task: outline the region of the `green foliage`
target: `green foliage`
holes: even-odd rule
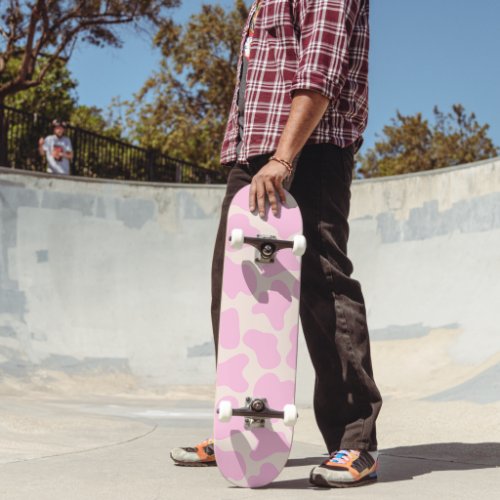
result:
[[[71,75],[65,63],[59,60],[52,66],[39,86],[33,87],[21,92],[9,95],[5,98],[5,104],[20,110],[31,113],[37,113],[52,118],[58,117],[68,120],[76,106],[77,100],[75,90],[77,86],[77,82]],[[18,57],[10,60],[7,71],[0,75],[0,83],[7,80],[17,73],[22,60]]]
[[[489,124],[480,125],[477,121],[474,113],[467,115],[463,106],[458,104],[452,106],[452,111],[446,114],[440,111],[436,105],[433,110],[434,124],[430,124],[428,120],[423,119],[421,113],[411,116],[405,116],[398,111],[396,117],[392,119],[392,124],[384,127],[382,140],[376,142],[374,147],[370,149],[363,155],[358,155],[361,165],[358,172],[364,177],[372,177],[393,175],[421,171],[462,164],[489,158],[496,156],[500,152],[487,135]]]
[[[40,85],[8,96],[4,99],[6,105],[28,113],[35,113],[50,121],[55,118],[66,120],[73,126],[118,139],[122,137],[122,128],[119,120],[114,119],[111,113],[106,117],[101,109],[94,106],[77,105],[76,90],[78,83],[72,76],[64,61],[58,61],[49,70]],[[21,62],[19,58],[10,59],[8,68],[0,77],[0,82],[9,78],[16,73]],[[48,132],[50,128],[46,122],[40,125]]]
[[[77,127],[83,129],[93,132],[97,134],[113,138],[118,140],[122,139],[122,126],[119,120],[113,120],[112,115],[107,118],[103,115],[103,111],[99,108],[94,106],[89,106],[81,105],[76,107],[71,114],[70,123],[73,127]]]
[[[128,125],[133,137],[141,146],[155,148],[170,156],[179,157],[209,168],[218,168],[220,148],[233,95],[241,36],[241,28],[248,15],[248,9],[243,0],[236,0],[233,9],[227,13],[220,5],[202,5],[200,14],[192,15],[187,26],[182,27],[171,22],[163,23],[155,39],[155,44],[161,49],[163,56],[159,70],[150,77],[132,102],[128,103]]]
[[[120,47],[122,42],[116,29],[118,25],[129,25],[138,29],[148,25],[156,27],[161,26],[165,22],[165,10],[179,5],[180,0],[115,0],[111,1],[95,0],[90,1],[72,0],[2,0],[0,6],[0,103],[5,102],[6,97],[40,85],[53,66],[62,60],[68,61],[76,44],[89,44],[101,47],[111,46]],[[11,61],[16,58],[20,61],[14,73],[10,72],[12,68]],[[10,78],[5,77],[9,72]]]

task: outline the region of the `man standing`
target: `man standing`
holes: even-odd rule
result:
[[[221,162],[232,166],[223,203],[212,268],[212,315],[214,338],[217,346],[226,219],[230,202],[235,193],[245,185],[251,184],[249,208],[263,215],[266,198],[275,212],[284,199],[283,184],[288,185],[293,177],[290,189],[302,212],[308,248],[303,258],[300,313],[304,334],[315,372],[314,407],[316,419],[330,457],[311,471],[310,480],[314,485],[336,487],[353,486],[377,480],[377,444],[375,422],[383,401],[373,379],[365,305],[360,283],[351,278],[353,267],[347,255],[348,219],[355,152],[359,149],[367,120],[369,25],[369,0],[258,0],[252,5],[242,41],[237,83],[222,149]],[[207,465],[216,463],[211,439],[196,446],[171,450],[171,458],[180,465]]]
[[[64,135],[67,124],[66,122],[55,119],[52,123],[54,130],[54,134],[49,136],[44,139],[40,137],[39,144],[39,151],[41,155],[45,154],[47,161],[47,172],[50,173],[70,175],[70,161],[73,157],[73,151],[71,141],[68,137]]]

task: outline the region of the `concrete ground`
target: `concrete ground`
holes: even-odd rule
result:
[[[310,406],[314,375],[303,340],[299,347],[297,397],[300,414],[289,464],[274,483],[260,490],[237,489],[224,480],[216,468],[186,468],[174,466],[168,455],[172,447],[193,445],[211,435],[213,387],[199,385],[213,382],[214,354],[210,331],[210,262],[224,186],[157,185],[53,176],[0,169],[0,500],[119,500],[288,498],[366,498],[443,499],[498,498],[500,490],[500,279],[500,157],[486,161],[428,172],[353,183],[349,251],[365,295],[375,377],[385,402],[377,424],[381,454],[379,483],[361,488],[337,490],[315,488],[308,484],[309,470],[324,459],[324,449]]]
[[[74,388],[27,387],[17,380],[3,382],[0,409],[0,499],[5,500],[129,500],[147,500],[189,498],[225,499],[330,497],[341,498],[445,498],[449,499],[494,498],[500,490],[500,403],[480,404],[461,401],[439,402],[388,398],[380,416],[378,428],[381,452],[379,480],[377,484],[354,489],[332,490],[313,487],[307,482],[310,469],[324,459],[324,448],[310,408],[301,408],[290,460],[278,479],[266,488],[252,490],[236,488],[225,481],[216,468],[186,468],[173,465],[169,457],[171,447],[193,444],[211,434],[211,409],[212,389],[208,387],[172,387],[168,392],[148,393],[132,390],[110,396],[111,381],[96,380],[93,393],[86,391],[94,384],[87,379],[79,396],[74,396]]]

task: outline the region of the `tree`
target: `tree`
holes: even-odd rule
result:
[[[71,125],[103,135],[119,139],[122,134],[122,128],[119,120],[112,116],[112,109],[105,116],[102,110],[94,106],[77,105],[76,91],[78,83],[72,76],[65,62],[59,60],[54,63],[47,73],[40,85],[32,87],[24,91],[7,96],[5,100],[6,105],[28,113],[32,113],[46,119],[43,123],[40,123],[41,131],[47,132],[50,128],[49,123],[52,119],[57,118],[69,121]],[[6,70],[0,77],[0,84],[16,73],[21,62],[20,58],[12,58]]]
[[[68,120],[77,105],[76,89],[78,84],[71,74],[64,61],[58,60],[49,69],[40,85],[32,87],[24,91],[9,95],[5,99],[5,104],[28,113],[35,113],[53,118],[58,117]],[[16,57],[9,60],[6,70],[0,76],[0,85],[12,79],[18,71],[21,64],[21,57]]]
[[[200,13],[192,16],[187,26],[183,27],[170,22],[164,23],[155,38],[155,45],[161,49],[163,57],[160,63],[160,69],[148,79],[133,101],[128,103],[128,124],[133,138],[142,146],[157,149],[168,155],[182,158],[209,168],[218,168],[220,148],[233,95],[241,37],[241,29],[248,15],[248,9],[243,0],[235,0],[234,8],[227,13],[221,6],[202,5]]]
[[[119,120],[115,118],[109,112],[107,117],[105,116],[102,110],[95,106],[90,106],[80,105],[73,110],[70,117],[70,125],[93,132],[97,134],[120,140],[122,139],[123,128]]]
[[[428,120],[422,118],[421,112],[411,116],[406,116],[397,111],[396,118],[392,118],[392,124],[383,128],[383,138],[363,155],[358,155],[361,165],[358,172],[364,177],[372,177],[392,175],[428,170],[471,162],[489,158],[496,156],[500,152],[487,135],[489,124],[479,125],[474,113],[467,115],[462,105],[457,104],[452,106],[452,111],[446,114],[442,112],[435,105],[433,112],[435,122],[432,126]]]
[[[67,60],[78,41],[102,47],[109,46],[119,47],[122,43],[115,29],[118,25],[131,24],[137,28],[143,22],[148,22],[158,27],[164,21],[163,10],[179,5],[179,0],[115,0],[111,1],[97,0],[32,0],[2,0],[0,7],[0,71],[0,104],[4,103],[5,97],[40,85],[51,69],[62,60]],[[17,57],[20,63],[10,78],[2,78],[9,67],[10,60]]]

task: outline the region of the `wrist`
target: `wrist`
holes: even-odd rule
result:
[[[279,163],[286,168],[288,176],[289,175],[293,174],[293,166],[291,162],[279,157],[280,156],[274,155],[270,157],[269,161],[274,161]]]
[[[292,164],[295,157],[295,154],[287,148],[277,148],[273,156],[283,160],[291,164]]]

